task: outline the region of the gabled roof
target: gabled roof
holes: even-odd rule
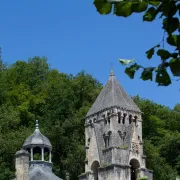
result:
[[[137,112],[141,112],[137,105],[136,105],[132,99],[124,90],[116,79],[116,78],[113,72],[111,72],[109,79],[107,83],[100,93],[92,106],[88,112],[86,116],[89,116],[105,109],[112,107],[117,107],[124,108],[128,110],[136,111]]]

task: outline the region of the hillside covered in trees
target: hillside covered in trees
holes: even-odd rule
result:
[[[65,173],[69,172],[72,180],[78,180],[78,175],[84,172],[85,149],[84,146],[84,122],[83,118],[94,101],[102,88],[102,84],[100,83],[90,75],[82,71],[75,76],[61,73],[55,69],[51,69],[47,62],[46,58],[35,57],[26,61],[18,61],[12,65],[7,67],[0,61],[0,180],[9,180],[14,178],[14,156],[17,150],[21,148],[26,137],[33,133],[35,126],[35,119],[39,120],[41,132],[49,138],[53,146],[53,167],[55,174],[61,177],[65,177]],[[141,99],[140,97],[135,97],[134,100],[143,112],[143,136],[145,151],[147,158],[147,167],[154,170],[154,180],[175,180],[175,178],[180,172],[180,104],[176,105],[173,109],[157,104],[148,100]]]

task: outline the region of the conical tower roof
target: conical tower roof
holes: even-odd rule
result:
[[[28,146],[32,146],[37,145],[38,147],[38,145],[42,146],[46,146],[47,147],[52,148],[52,146],[48,138],[42,134],[41,133],[39,129],[38,119],[37,121],[36,119],[36,128],[33,134],[27,138],[24,142],[23,147],[24,148]]]
[[[100,93],[92,106],[88,112],[86,116],[89,116],[94,114],[105,109],[112,107],[118,107],[123,108],[137,112],[141,112],[137,105],[136,105],[132,99],[124,90],[116,79],[115,75],[114,74],[112,70],[108,81]]]

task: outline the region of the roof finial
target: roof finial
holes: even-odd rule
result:
[[[39,124],[37,119],[36,122],[36,129],[39,129]]]
[[[114,73],[113,69],[111,69],[110,74],[110,76],[115,76]]]
[[[114,76],[114,71],[113,68],[114,70],[113,65],[114,65],[112,61],[110,64],[111,67],[110,76]]]
[[[109,63],[111,64],[111,67],[110,76],[114,76],[113,63],[114,62]]]

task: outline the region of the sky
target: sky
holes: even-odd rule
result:
[[[141,81],[139,72],[132,81],[124,72],[125,68],[118,61],[119,58],[126,59],[135,59],[137,63],[146,66],[153,66],[160,63],[160,59],[156,56],[151,60],[147,60],[145,53],[146,51],[161,41],[163,36],[162,25],[160,20],[150,23],[142,21],[142,14],[135,14],[127,18],[118,17],[113,15],[114,14],[101,16],[96,10],[93,4],[93,0],[70,0],[72,1],[63,0],[1,0],[0,23],[0,46],[2,49],[2,55],[3,61],[9,65],[14,63],[18,60],[26,60],[35,56],[44,56],[48,58],[48,62],[52,68],[58,69],[61,72],[75,75],[79,72],[83,70],[90,74],[104,85],[107,81],[109,76],[110,70],[113,69],[118,80],[129,95],[133,96],[138,95],[143,98],[151,100],[159,104],[165,105],[173,108],[175,104],[180,103],[180,83],[175,81],[168,87],[158,87],[156,83],[149,81]]]

